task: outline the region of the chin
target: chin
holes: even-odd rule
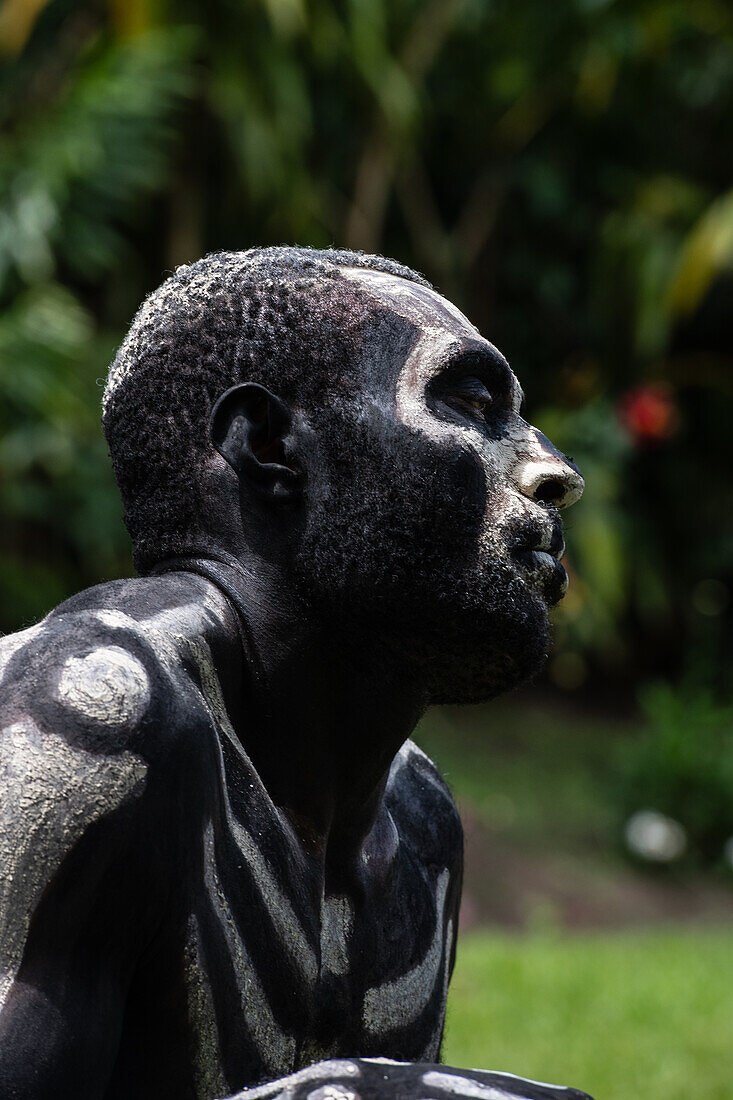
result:
[[[493,649],[474,650],[462,661],[444,662],[435,667],[434,674],[430,678],[430,702],[434,705],[467,705],[487,702],[529,682],[540,672],[547,658],[549,631],[535,630],[521,649],[509,649],[499,652]]]
[[[430,631],[430,653],[421,647],[425,663],[429,670],[430,696],[432,704],[474,704],[488,701],[531,680],[540,672],[546,661],[550,642],[549,606],[562,595],[560,578],[540,585],[524,576],[515,567],[493,572],[487,592],[485,579],[483,598],[461,601],[438,632]]]

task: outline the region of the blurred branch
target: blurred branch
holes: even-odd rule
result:
[[[5,54],[14,55],[20,53],[29,37],[40,13],[50,0],[6,0],[0,11],[0,51]]]
[[[395,179],[395,188],[401,211],[410,236],[412,247],[421,265],[428,270],[442,272],[450,249],[450,235],[441,218],[425,166],[420,158],[415,157],[398,172]]]
[[[82,54],[93,44],[102,24],[101,17],[89,10],[75,10],[64,20],[54,36],[52,48],[45,51],[42,62],[34,67],[24,80],[17,79],[23,94],[7,103],[11,113],[11,129],[18,131],[29,124],[32,117],[34,127],[41,118],[43,111],[48,109],[50,104],[61,100]],[[4,116],[2,122],[4,130],[7,123]]]
[[[553,87],[541,86],[529,89],[515,100],[496,124],[494,132],[498,144],[514,153],[527,146],[550,119],[564,97]]]
[[[430,273],[446,294],[460,296],[466,275],[482,251],[494,228],[499,202],[499,190],[495,171],[489,167],[479,175],[453,225],[449,230],[440,214],[426,167],[422,161],[416,157],[398,171],[395,177],[395,191],[406,226],[410,235],[411,244],[421,266]]]
[[[353,196],[347,216],[344,238],[347,246],[369,252],[377,251],[381,240],[388,197],[391,186],[396,156],[396,151],[387,133],[380,126],[367,141],[357,168]]]
[[[10,285],[12,272],[28,285],[51,277],[58,258],[87,280],[117,263],[123,243],[118,226],[138,197],[159,187],[166,177],[172,134],[168,123],[173,111],[188,90],[188,74],[184,63],[191,49],[191,35],[179,29],[148,33],[145,37],[91,52],[71,74],[58,100],[3,138],[0,148],[0,284]]]
[[[467,0],[438,0],[423,9],[401,51],[400,62],[404,70],[410,78],[416,81],[424,78],[432,67],[467,3]]]
[[[494,228],[498,211],[500,190],[496,172],[492,165],[479,175],[457,219],[453,232],[456,252],[464,258],[465,266],[470,267],[480,255]]]
[[[352,202],[347,216],[344,234],[346,242],[352,247],[373,251],[378,250],[383,234],[384,219],[396,165],[405,150],[399,147],[400,136],[381,110],[364,148],[357,167]],[[399,53],[397,61],[402,73],[414,87],[423,80],[439,54],[468,0],[435,0],[421,11]]]

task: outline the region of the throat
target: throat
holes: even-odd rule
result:
[[[233,638],[241,659],[224,670],[222,685],[235,731],[271,798],[290,823],[304,850],[328,863],[349,864],[360,853],[378,818],[383,792],[393,758],[426,709],[427,691],[384,645],[384,640],[365,631],[354,637],[353,623],[321,622],[315,611],[290,592],[285,577],[224,556],[221,561],[208,558],[181,558],[166,567],[200,573],[216,584],[231,604],[238,637]]]

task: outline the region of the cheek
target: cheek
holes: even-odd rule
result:
[[[483,527],[484,519],[489,508],[492,489],[492,474],[474,448],[456,447],[450,452],[442,454],[443,465],[447,471],[448,482],[453,487],[455,495],[454,506],[461,504],[464,514],[472,519],[477,527]]]
[[[435,434],[405,426],[396,436],[397,448],[393,453],[384,488],[385,499],[398,498],[403,502],[405,520],[413,529],[413,548],[416,552],[420,543],[429,554],[439,553],[453,562],[454,566],[468,565],[475,555],[475,548],[484,525],[487,506],[487,474],[479,455],[473,447],[467,445],[459,430],[440,431]]]
[[[487,445],[485,441],[477,456],[480,462],[484,482],[485,502],[482,526],[479,539],[480,548],[485,552],[490,551],[494,556],[500,551],[505,542],[504,532],[526,516],[526,507],[522,497],[516,492],[507,475],[505,454],[500,445],[494,444]]]
[[[500,531],[514,520],[522,518],[524,513],[521,499],[510,484],[509,469],[516,455],[516,442],[504,440],[488,441],[482,431],[437,419],[423,399],[413,393],[403,393],[397,403],[397,418],[409,429],[430,441],[434,445],[442,466],[440,480],[457,495],[449,503],[459,527],[456,512],[460,512],[460,524],[465,531],[472,525],[479,552],[490,550],[495,555],[502,540]]]

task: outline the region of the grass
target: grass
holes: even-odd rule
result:
[[[458,962],[451,989],[443,1057],[446,1064],[510,1071],[527,1077],[580,1087],[599,1100],[733,1100],[733,935],[728,931],[621,932],[565,937],[549,934],[521,936],[485,931],[465,934],[459,942]]]
[[[448,1065],[482,1067],[583,1088],[600,1100],[733,1100],[733,932],[709,925],[563,934],[551,920],[526,922],[531,931],[521,934],[487,928],[462,934],[450,996],[444,1058]],[[567,858],[583,877],[583,891],[598,898],[616,875],[626,875],[620,849],[620,822],[614,796],[614,763],[624,739],[634,735],[637,724],[561,707],[535,693],[479,708],[431,710],[416,737],[441,768],[460,804],[486,827],[486,844],[504,843],[509,853],[531,853],[513,877],[539,865],[558,868],[558,857]],[[468,878],[483,870],[467,868],[467,886],[476,893],[479,885]],[[494,898],[504,885],[500,880],[487,885]],[[489,864],[488,874],[503,873],[504,865]]]

